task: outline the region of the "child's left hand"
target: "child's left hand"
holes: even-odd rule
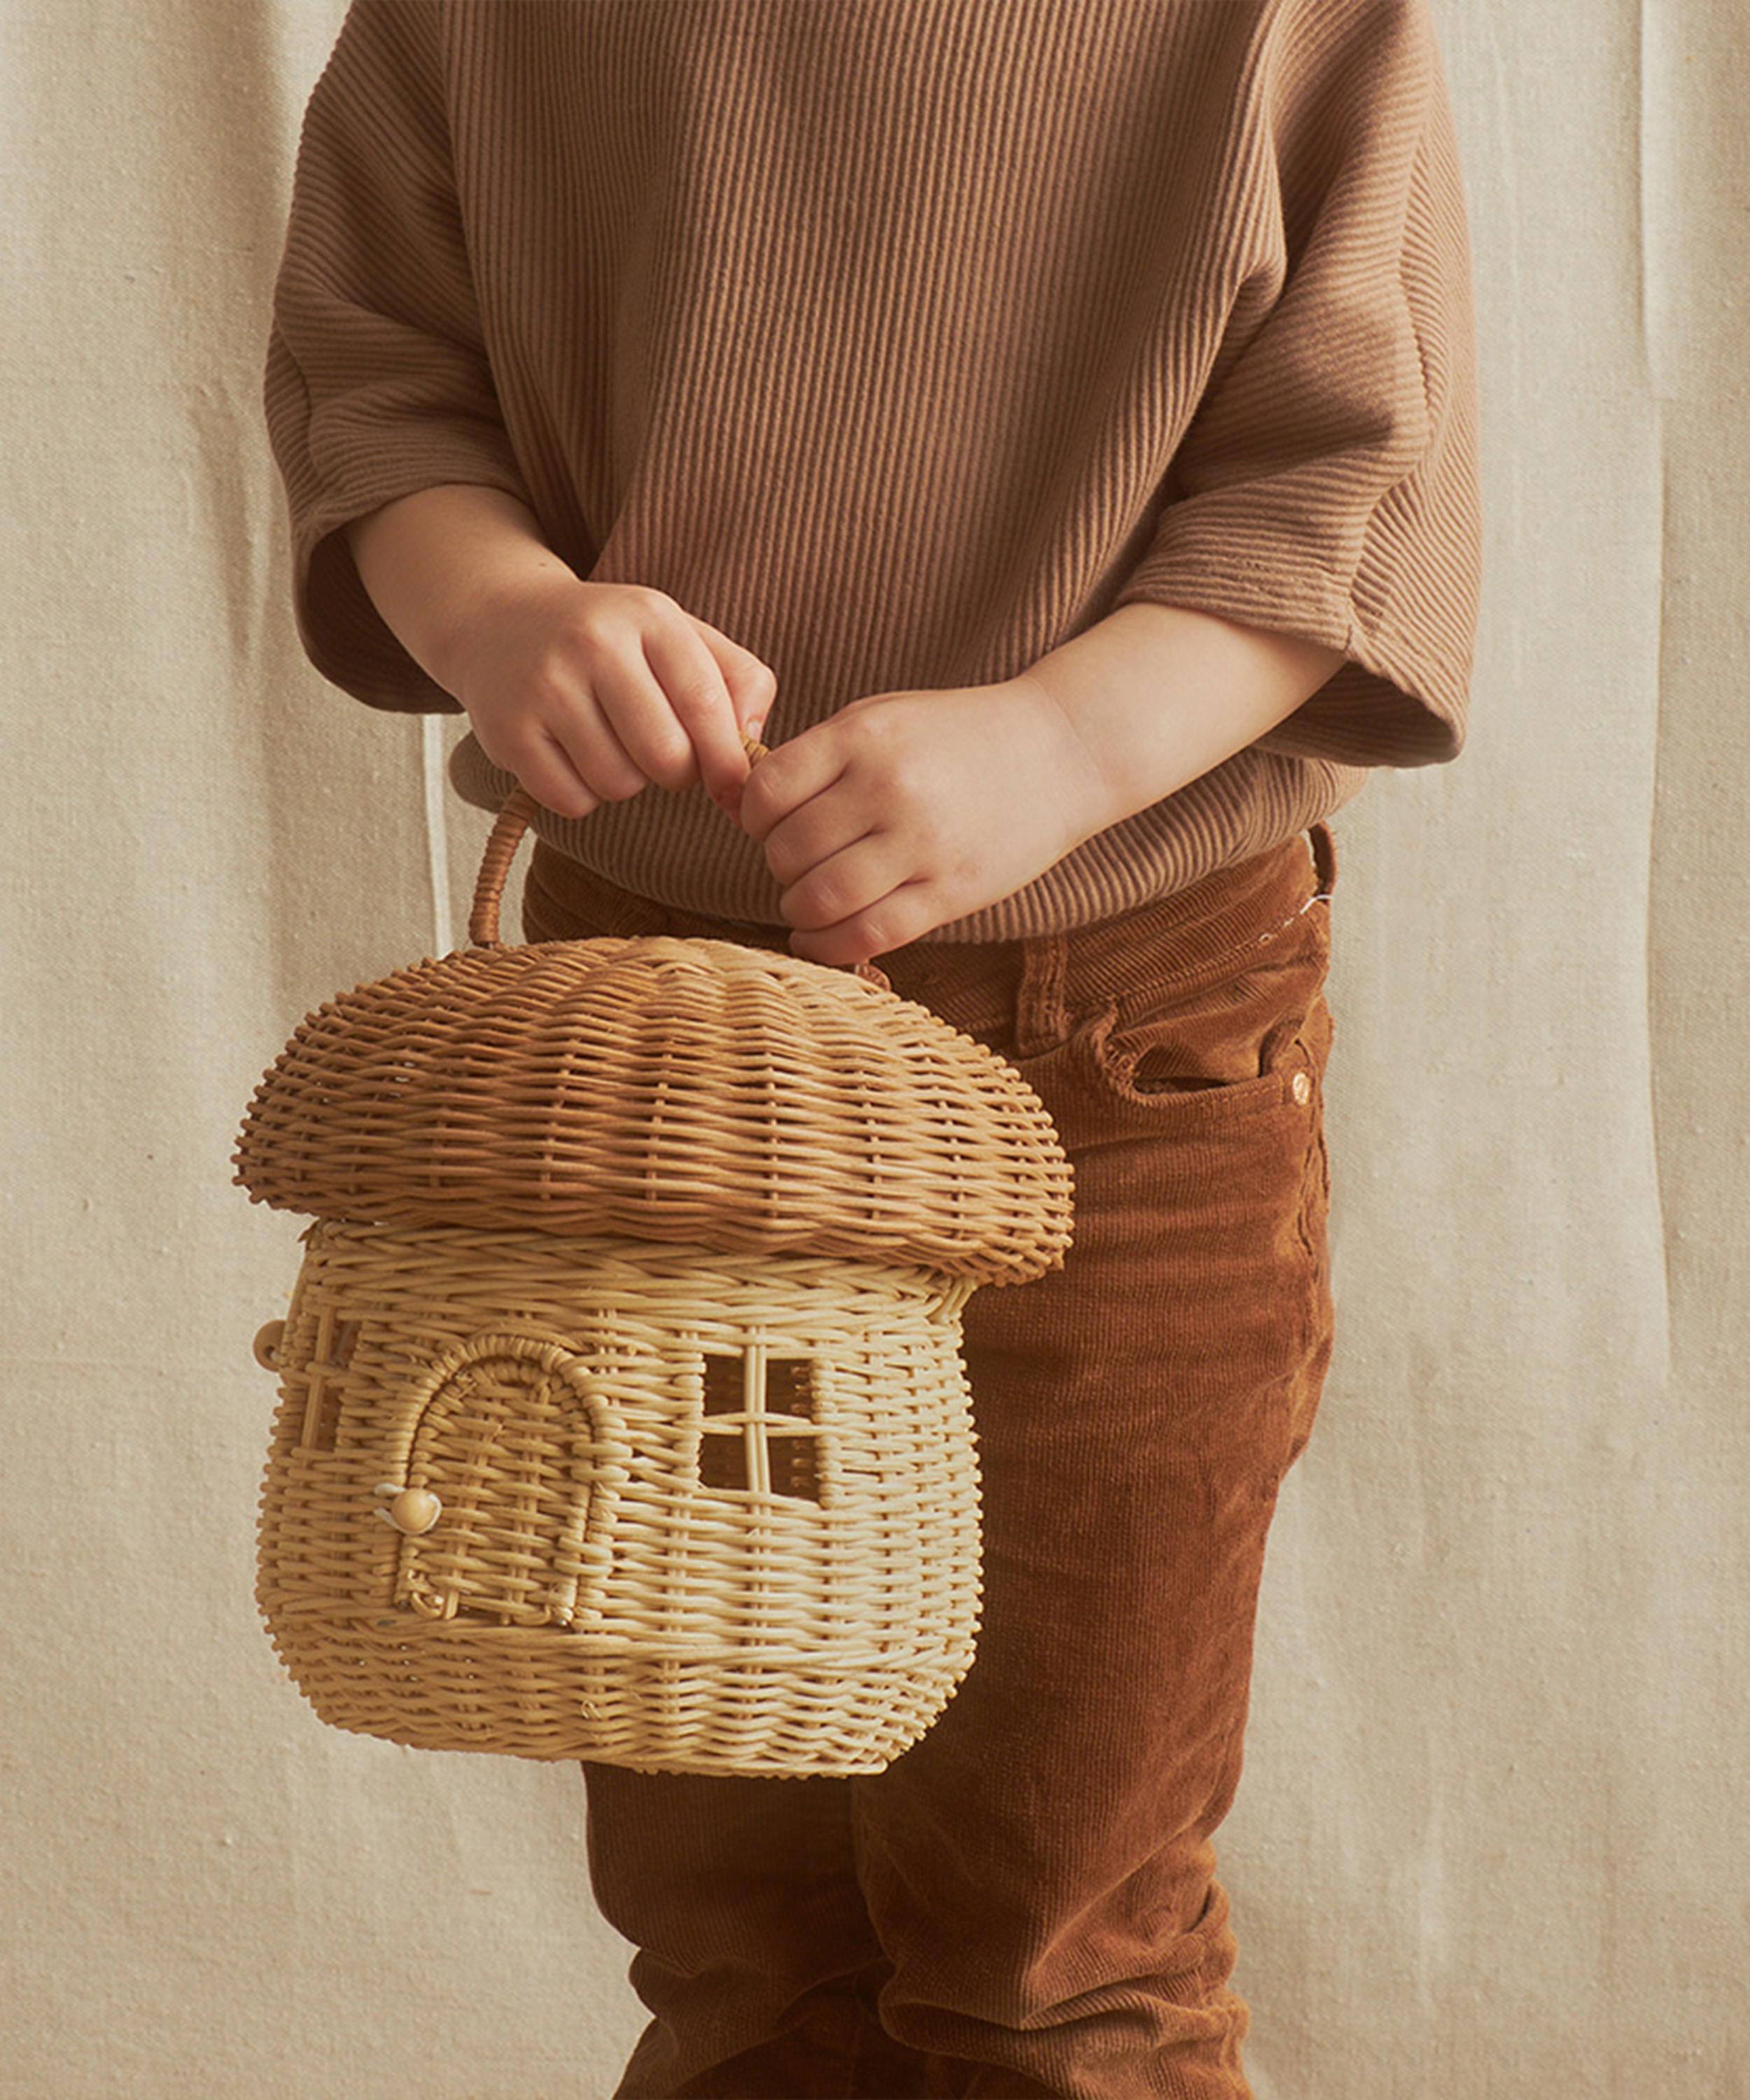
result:
[[[852,965],[915,940],[940,925],[1011,895],[1111,821],[1109,787],[1064,709],[1025,677],[968,688],[883,693],[859,699],[759,759],[730,813],[764,848],[768,867],[784,888],[780,907],[792,927],[791,952],[824,964]]]

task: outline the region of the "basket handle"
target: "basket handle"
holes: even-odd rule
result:
[[[501,946],[499,929],[500,907],[509,871],[525,831],[530,827],[540,804],[520,783],[507,796],[494,823],[484,850],[469,917],[469,934],[470,944],[481,946]],[[884,991],[891,990],[890,981],[871,959],[856,964],[851,973]],[[752,765],[768,754],[769,747],[744,731],[742,743]]]

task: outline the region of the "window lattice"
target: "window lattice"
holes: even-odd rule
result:
[[[820,1489],[817,1455],[819,1434],[813,1360],[765,1357],[760,1350],[740,1354],[707,1354],[704,1359],[704,1421],[700,1455],[701,1484],[718,1490],[763,1491],[819,1502]]]

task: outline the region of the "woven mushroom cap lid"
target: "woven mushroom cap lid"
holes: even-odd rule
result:
[[[1043,1104],[1010,1063],[926,1008],[865,976],[732,942],[649,936],[469,946],[353,990],[309,1014],[255,1091],[233,1159],[253,1201],[350,1222],[621,1235],[736,1251],[794,1251],[921,1265],[982,1283],[1018,1283],[1060,1265],[1071,1233],[1071,1169]]]

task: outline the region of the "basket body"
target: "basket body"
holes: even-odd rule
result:
[[[368,1226],[320,1220],[303,1233],[305,1255],[274,1357],[280,1395],[259,1507],[257,1601],[284,1665],[324,1722],[413,1747],[599,1761],[641,1769],[796,1776],[876,1772],[921,1736],[951,1696],[973,1658],[980,1592],[977,1445],[961,1349],[960,1312],[976,1283],[916,1267],[793,1253],[728,1253],[669,1242],[430,1226]],[[415,1490],[429,1529],[386,1520]]]

